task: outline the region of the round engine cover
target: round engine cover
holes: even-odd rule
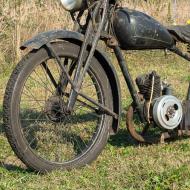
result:
[[[153,118],[156,124],[162,128],[171,130],[179,126],[180,123],[182,119],[183,113],[182,109],[182,105],[180,101],[175,97],[171,95],[164,95],[166,96],[162,96],[155,101],[153,108]]]

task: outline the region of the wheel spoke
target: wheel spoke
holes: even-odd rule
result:
[[[94,73],[90,69],[87,73],[83,81],[81,92],[77,98],[74,110],[70,113],[67,112],[66,107],[72,89],[72,85],[68,82],[68,78],[64,74],[62,70],[55,60],[51,57],[50,59],[38,64],[28,76],[24,84],[20,101],[20,122],[22,126],[22,131],[28,146],[24,151],[25,153],[30,148],[36,155],[49,162],[64,163],[74,160],[85,154],[93,145],[93,140],[97,138],[101,130],[106,111],[104,110],[110,110],[105,105],[105,99],[100,81]],[[77,59],[74,57],[60,57],[60,59],[62,64],[72,80],[74,71],[76,67]]]

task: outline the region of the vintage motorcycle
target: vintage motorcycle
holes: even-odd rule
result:
[[[185,101],[180,100],[172,94],[171,86],[163,81],[155,71],[136,77],[137,90],[130,74],[122,50],[142,50],[161,49],[170,51],[190,61],[190,54],[179,49],[175,44],[179,41],[190,46],[190,25],[165,27],[149,16],[141,12],[121,7],[116,0],[98,0],[94,1],[78,0],[60,0],[63,6],[70,14],[75,26],[74,31],[60,30],[55,30],[42,33],[21,45],[22,50],[27,48],[31,50],[18,64],[14,70],[7,85],[4,100],[4,121],[6,134],[12,148],[18,157],[30,168],[36,171],[45,172],[57,169],[70,169],[83,166],[95,160],[105,146],[109,136],[117,133],[121,115],[121,105],[120,84],[113,64],[99,47],[99,42],[105,42],[106,46],[112,49],[117,59],[133,101],[128,110],[126,122],[128,131],[133,138],[142,143],[153,143],[177,137],[187,137],[190,133],[190,121],[189,117],[190,109],[190,86],[187,92],[187,97]]]

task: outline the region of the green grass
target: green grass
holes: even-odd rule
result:
[[[36,174],[27,170],[23,164],[16,158],[11,150],[2,130],[0,130],[0,189],[86,189],[97,189],[138,190],[142,189],[153,190],[186,190],[190,189],[190,139],[178,140],[167,144],[144,145],[140,145],[133,140],[127,133],[125,125],[125,117],[123,117],[118,134],[110,138],[107,145],[98,159],[88,166],[80,169],[69,171],[57,171],[44,175]],[[153,51],[151,52],[137,52],[125,54],[128,60],[129,68],[133,78],[140,74],[155,70],[172,85],[175,95],[184,100],[186,94],[190,70],[189,63],[178,57],[172,54],[165,57],[163,51]],[[120,80],[122,91],[122,101],[123,109],[127,109],[131,101],[130,97],[123,78],[114,58],[113,57],[114,64],[117,69]],[[3,86],[9,74],[0,77],[0,85]],[[2,123],[2,108],[0,108],[0,122]],[[0,128],[2,128],[2,124],[0,124]],[[0,95],[2,100],[2,93]]]

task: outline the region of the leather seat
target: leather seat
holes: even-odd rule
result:
[[[169,32],[173,37],[174,35],[174,39],[178,41],[182,41],[181,42],[190,44],[190,25],[178,25],[174,26],[170,26],[167,28]]]

